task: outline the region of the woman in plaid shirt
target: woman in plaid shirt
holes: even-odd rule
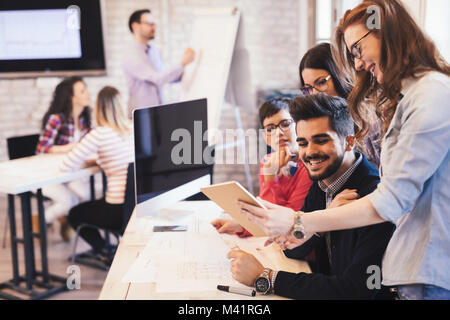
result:
[[[44,153],[66,153],[90,131],[91,127],[90,95],[82,78],[78,77],[71,77],[63,80],[56,88],[53,94],[53,99],[47,112],[44,116],[42,126],[43,130],[36,151],[37,154]],[[69,228],[66,216],[71,208],[79,203],[89,199],[89,190],[88,181],[82,179],[58,185],[43,187],[43,194],[53,200],[52,204],[46,210],[46,219],[47,223],[53,223],[57,218],[60,223],[62,236],[65,241],[70,241]],[[37,225],[37,216],[33,220],[33,225]]]

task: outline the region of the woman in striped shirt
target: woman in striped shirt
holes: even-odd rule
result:
[[[125,110],[119,101],[119,93],[117,89],[107,86],[99,92],[95,109],[95,116],[98,126],[85,136],[83,140],[74,147],[64,160],[61,170],[65,171],[76,170],[81,167],[84,161],[92,154],[97,153],[98,157],[97,162],[107,176],[107,189],[105,198],[83,203],[71,209],[69,213],[69,223],[75,229],[80,225],[84,223],[110,229],[120,229],[122,225],[122,215],[127,175],[128,164],[134,161],[133,141],[131,124],[128,119]],[[107,259],[104,240],[96,229],[85,228],[80,231],[80,236],[91,245],[96,254]]]

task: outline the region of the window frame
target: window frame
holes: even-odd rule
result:
[[[316,1],[312,1],[311,4],[313,12],[312,17],[312,21],[310,25],[310,37],[314,40],[309,44],[312,46],[322,42],[331,42],[333,38],[335,29],[344,13],[343,0],[330,0],[332,8],[331,9],[331,21],[332,19],[330,34],[330,38],[322,38],[318,37],[316,28],[316,24],[318,19],[318,13],[316,3]]]

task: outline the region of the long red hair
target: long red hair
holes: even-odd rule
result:
[[[334,56],[336,63],[345,75],[355,83],[348,97],[349,109],[357,127],[356,137],[360,140],[364,138],[368,132],[370,127],[366,109],[367,105],[375,106],[375,112],[382,122],[383,136],[386,131],[395,113],[401,88],[401,81],[406,78],[415,77],[426,71],[437,71],[450,76],[450,66],[439,53],[434,43],[419,27],[403,5],[397,0],[365,0],[355,8],[346,12],[335,32],[334,47]],[[373,34],[381,41],[381,49],[380,68],[384,75],[383,84],[379,84],[369,71],[356,71],[345,42],[344,33],[349,26],[356,24],[362,24],[366,26],[367,21],[373,17],[373,11],[369,10],[371,6],[377,6],[379,10],[379,20],[381,28],[372,30]],[[361,103],[370,100],[369,104]]]

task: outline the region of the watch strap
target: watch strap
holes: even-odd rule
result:
[[[301,220],[303,213],[300,211],[294,213],[294,225],[293,229],[292,234],[296,239],[304,239],[306,235],[306,232],[304,227],[302,223],[302,218]]]
[[[263,271],[263,272],[260,277],[263,277],[270,280],[270,272],[273,271],[269,268],[265,268]]]
[[[302,213],[301,211],[297,211],[296,213],[295,211],[295,225],[301,225],[302,223],[301,216],[302,218]]]

